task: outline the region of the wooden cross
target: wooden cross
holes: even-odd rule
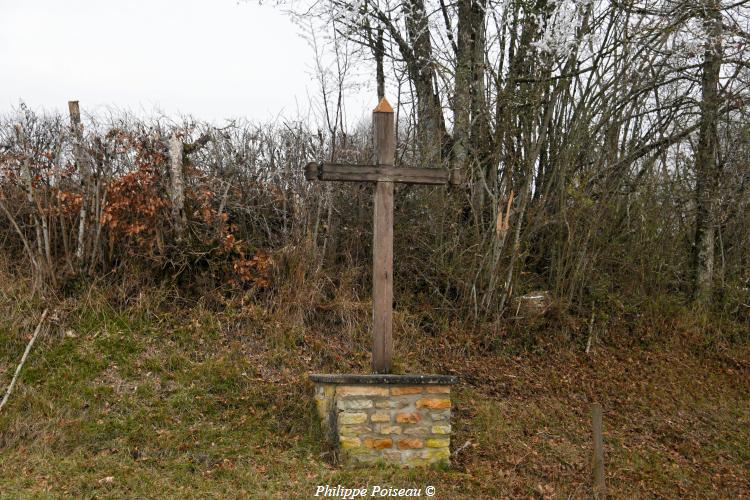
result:
[[[373,242],[373,331],[372,364],[374,373],[387,373],[391,371],[392,362],[393,240],[393,225],[394,183],[445,185],[458,183],[458,179],[451,175],[448,170],[433,168],[398,168],[394,166],[396,141],[394,129],[394,116],[393,109],[384,97],[373,111],[373,137],[374,153],[373,164],[365,165],[325,163],[310,162],[305,168],[306,180],[357,182],[375,182]]]

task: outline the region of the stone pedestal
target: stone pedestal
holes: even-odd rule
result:
[[[342,464],[373,463],[384,463],[410,467],[437,464],[449,465],[451,425],[451,386],[456,383],[456,377],[439,375],[332,375],[312,374],[309,379],[315,384],[315,399],[326,439],[339,451],[339,459]]]

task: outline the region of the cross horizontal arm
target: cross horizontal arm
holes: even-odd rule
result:
[[[311,162],[305,168],[305,176],[307,180],[356,182],[390,182],[414,184],[428,184],[435,185],[458,184],[457,176],[453,175],[449,170],[433,168],[401,168],[389,166],[371,165],[357,165]]]

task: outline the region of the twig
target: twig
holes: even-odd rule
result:
[[[592,313],[590,322],[589,327],[589,334],[587,343],[585,351],[586,354],[590,354],[590,350],[592,346],[592,343],[594,332],[593,328],[594,324],[594,311],[592,308]]]
[[[469,446],[471,445],[471,441],[469,440],[467,440],[463,445],[459,447],[455,450],[454,455],[458,455],[460,453]]]
[[[604,456],[603,441],[602,416],[602,409],[600,403],[593,403],[591,408],[592,416],[592,423],[594,451],[592,459],[593,478],[594,480],[593,488],[594,498],[599,499],[605,499],[607,496],[605,482]]]
[[[20,238],[26,250],[31,262],[33,267],[38,271],[39,267],[37,262],[32,251],[28,241],[24,234],[21,230],[13,217],[1,199],[0,201],[0,207],[7,217],[9,221],[16,231]]]
[[[33,345],[41,330],[42,325],[48,313],[48,309],[45,309],[31,339],[27,345],[23,355],[9,386],[0,404],[0,412],[7,402],[18,378],[22,368],[28,356]]]

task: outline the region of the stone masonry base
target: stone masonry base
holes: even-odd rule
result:
[[[337,449],[340,462],[344,464],[360,464],[383,463],[409,467],[439,464],[449,465],[451,425],[451,387],[456,381],[456,377],[436,375],[311,375],[310,379],[315,385],[315,399],[326,439]]]

